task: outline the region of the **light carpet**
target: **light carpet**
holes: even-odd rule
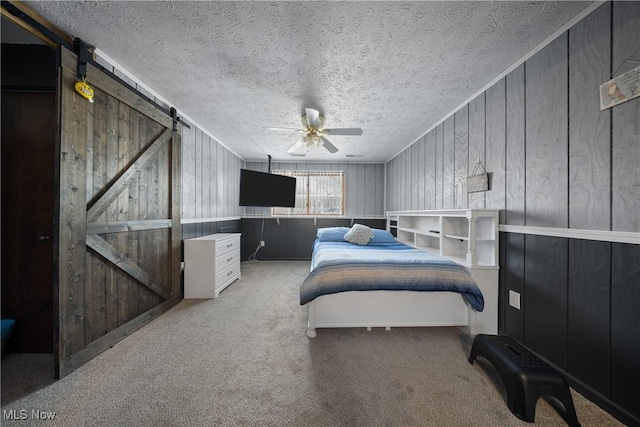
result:
[[[250,261],[242,263],[242,277],[213,300],[186,300],[63,379],[54,382],[51,355],[5,355],[2,362],[2,425],[119,426],[530,426],[514,416],[507,408],[504,388],[492,367],[482,359],[470,366],[467,359],[472,341],[457,328],[394,328],[390,331],[361,329],[319,330],[317,338],[310,340],[305,336],[307,308],[299,305],[298,286],[309,270],[309,261]],[[621,426],[615,419],[574,391],[573,397],[579,419],[583,426]],[[541,426],[566,425],[549,403],[540,398],[536,410],[535,424]],[[56,413],[53,421],[34,420],[32,410]],[[28,413],[27,420],[10,420],[11,414],[20,414],[21,409]]]

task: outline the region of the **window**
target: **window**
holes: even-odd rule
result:
[[[272,171],[277,174],[296,177],[296,202],[294,208],[290,208],[276,207],[272,208],[272,215],[344,215],[344,181],[345,173],[341,171],[337,172],[305,171],[281,171]]]

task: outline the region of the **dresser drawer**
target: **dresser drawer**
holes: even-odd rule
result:
[[[216,257],[233,251],[240,248],[240,238],[238,237],[231,238],[216,242],[216,249],[215,247]]]
[[[216,258],[215,265],[215,271],[219,272],[226,269],[232,264],[237,263],[240,259],[240,251],[241,250],[237,249],[232,252],[225,254]]]
[[[216,292],[222,287],[230,280],[234,278],[240,274],[240,263],[236,262],[229,266],[224,270],[216,274],[215,283]]]

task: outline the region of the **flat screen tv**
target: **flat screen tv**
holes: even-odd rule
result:
[[[278,207],[295,207],[296,178],[292,177],[249,170],[240,169],[240,181],[239,204],[241,206]]]

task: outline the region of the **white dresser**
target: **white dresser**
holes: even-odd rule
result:
[[[185,262],[184,283],[184,298],[217,298],[220,292],[241,276],[240,265],[240,233],[220,233],[184,240],[184,258]]]

